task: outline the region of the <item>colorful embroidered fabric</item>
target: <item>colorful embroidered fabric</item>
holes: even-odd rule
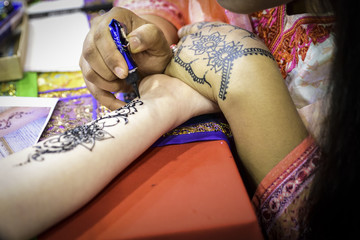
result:
[[[165,134],[152,145],[155,146],[163,146],[171,144],[180,144],[189,142],[217,140],[221,139],[227,141],[230,147],[232,139],[232,134],[230,128],[225,119],[222,115],[218,114],[208,114],[193,118],[176,128],[169,132]]]
[[[273,54],[279,65],[282,74],[288,87],[291,96],[309,132],[317,139],[325,111],[324,104],[329,75],[334,51],[334,38],[333,33],[334,21],[334,17],[330,15],[316,16],[308,14],[287,15],[285,5],[269,9],[251,14],[251,20],[254,31],[263,40]]]
[[[97,108],[92,105],[96,103],[86,87],[82,76],[81,72],[61,72],[56,73],[40,73],[38,76],[38,81],[39,97],[55,97],[60,99],[47,126],[42,136],[42,139],[53,135],[62,133],[72,128],[90,121],[93,119],[93,115],[98,115],[93,111]]]
[[[16,83],[18,82],[14,81],[11,81],[7,82],[2,82],[0,88],[0,96],[16,96]]]
[[[325,90],[328,79],[329,71],[333,53],[334,45],[332,33],[334,20],[334,16],[314,16],[309,14],[287,15],[285,5],[252,14],[252,21],[254,32],[263,40],[270,50],[279,64],[281,72],[289,89],[291,95],[297,107],[300,108],[313,103],[324,97]]]
[[[310,186],[318,165],[318,161],[320,157],[320,153],[319,149],[312,138],[308,137],[269,172],[261,182],[256,191],[252,200],[257,210],[258,218],[263,229],[266,232],[269,239],[297,239],[301,218],[299,217],[308,199],[308,195]]]

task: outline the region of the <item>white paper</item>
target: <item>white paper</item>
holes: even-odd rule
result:
[[[55,1],[43,1],[32,4],[27,8],[27,13],[30,14],[46,12],[53,11],[63,10],[67,9],[80,8],[84,6],[84,1],[82,0],[59,0]]]
[[[0,99],[0,107],[14,107],[18,106],[31,107],[37,106],[46,107],[54,107],[58,101],[58,98],[51,98],[31,97],[13,97],[1,96]]]
[[[57,98],[43,98],[21,97],[0,97],[0,159],[35,144],[39,139],[47,124],[50,118],[58,100]],[[41,114],[36,117],[30,115],[35,112],[33,111],[41,112]]]
[[[82,50],[83,42],[89,30],[89,25],[87,15],[82,12],[39,18],[30,19],[29,24],[29,30],[27,50],[24,66],[24,71],[43,72],[53,72],[80,71],[79,62]]]

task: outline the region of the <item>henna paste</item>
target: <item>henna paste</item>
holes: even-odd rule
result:
[[[45,160],[44,155],[48,154],[68,152],[80,146],[81,146],[90,151],[94,149],[96,142],[114,138],[106,129],[117,125],[121,123],[125,125],[127,124],[129,115],[134,115],[137,111],[137,106],[144,104],[141,100],[136,100],[129,103],[123,107],[108,114],[88,124],[76,127],[61,134],[49,138],[40,143],[40,144],[33,147],[34,151],[29,154],[27,161],[19,164],[16,166],[21,166],[35,161],[38,162]]]

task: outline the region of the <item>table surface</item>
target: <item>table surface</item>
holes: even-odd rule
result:
[[[226,141],[214,141],[198,142],[151,148],[146,152],[122,173],[90,203],[73,215],[40,236],[39,239],[195,239],[262,239],[261,234],[254,211]]]

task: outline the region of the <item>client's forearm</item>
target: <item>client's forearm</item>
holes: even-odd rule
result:
[[[143,120],[155,113],[150,113],[151,105],[150,101],[134,101],[120,110],[115,111],[103,118],[84,126],[78,127],[63,134],[49,138],[33,147],[19,153],[12,155],[0,164],[1,191],[0,196],[0,233],[11,234],[21,234],[22,230],[26,234],[35,234],[40,232],[70,214],[89,200],[97,193],[117,174],[150,145],[161,132],[165,131],[166,123],[155,128],[153,119]],[[19,235],[23,237],[32,237],[32,235]],[[148,129],[156,129],[153,132]]]
[[[189,99],[192,99],[186,94],[194,91],[178,81],[181,86],[174,86],[174,93],[168,92],[159,83],[153,82],[142,83],[142,87],[141,100],[135,100],[124,107],[109,114],[84,126],[77,127],[63,134],[52,137],[41,142],[35,146],[12,155],[0,162],[0,238],[29,238],[39,233],[70,214],[86,203],[93,197],[120,172],[142,153],[164,133],[175,127],[195,114],[202,114],[192,107],[188,107],[188,101],[179,101],[179,91]],[[212,107],[210,103],[206,110]],[[193,106],[200,105],[194,103]]]

